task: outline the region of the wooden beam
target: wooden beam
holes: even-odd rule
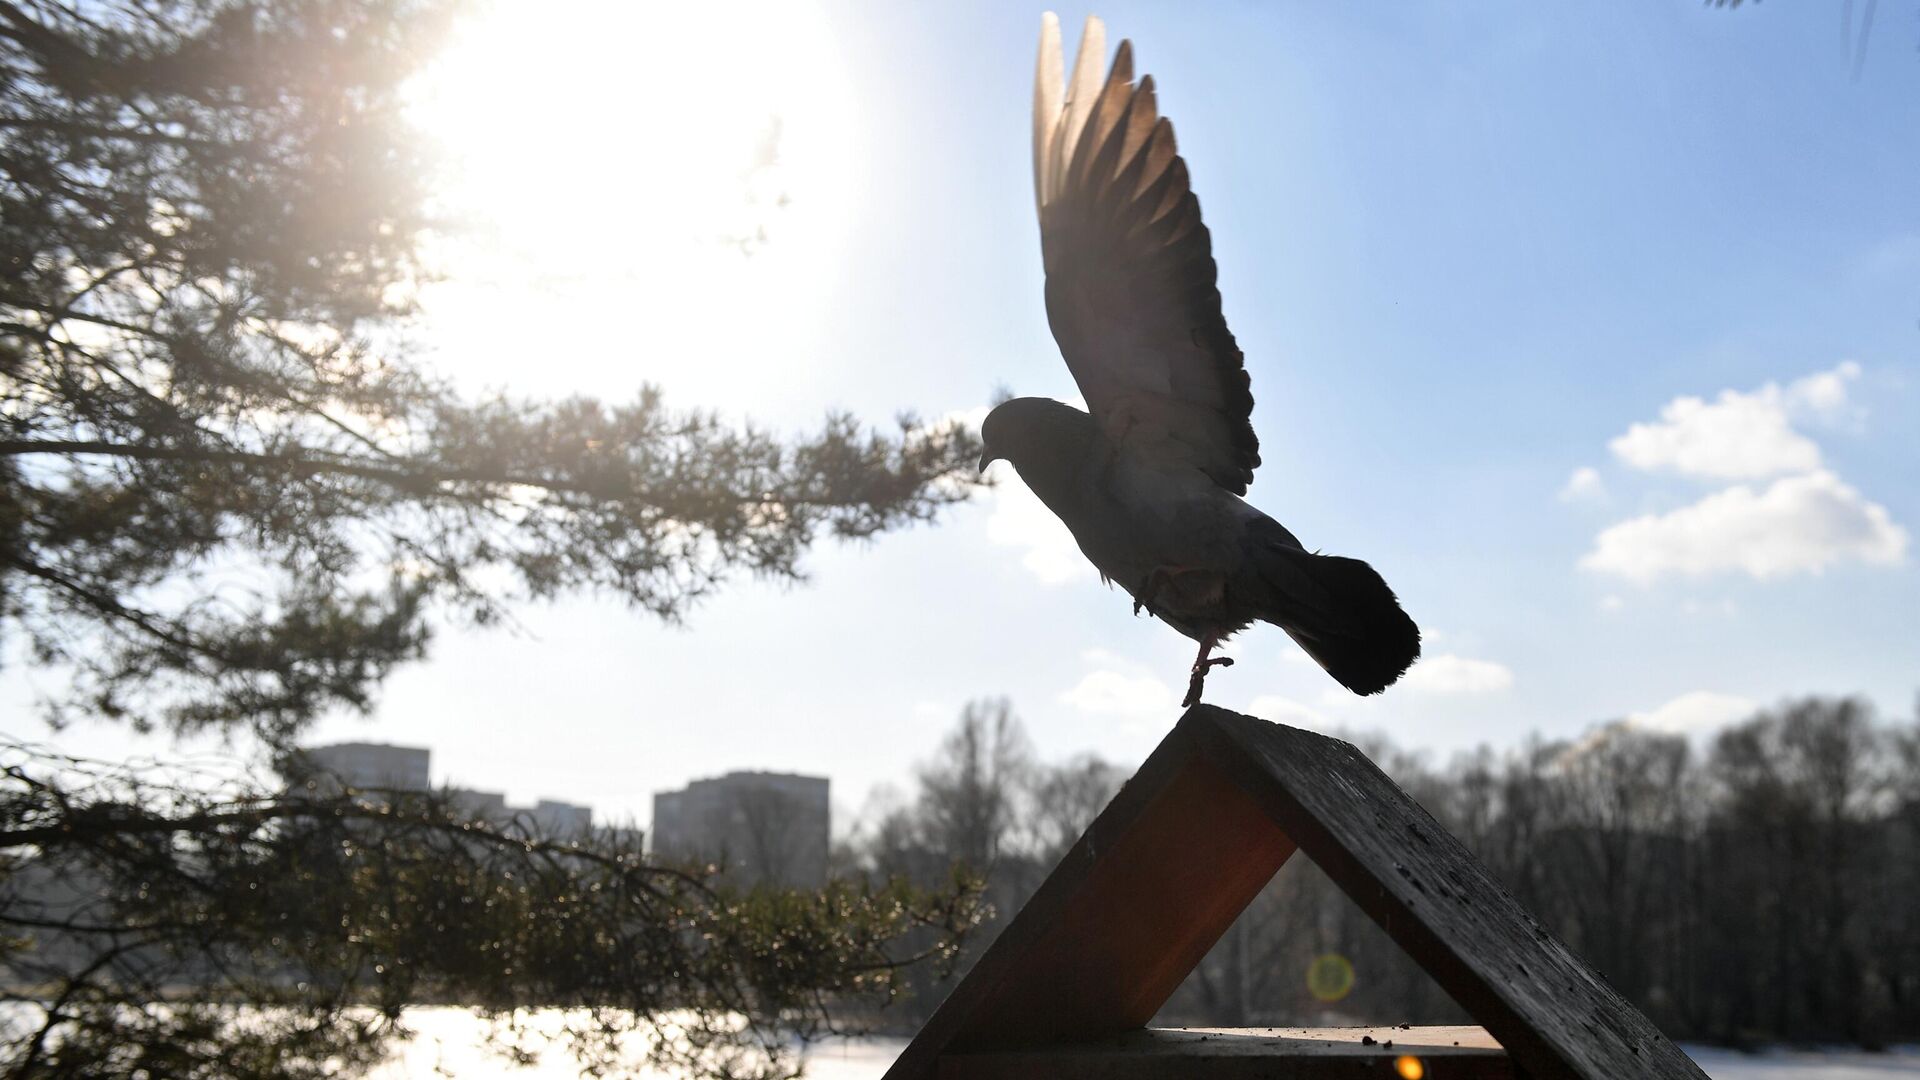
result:
[[[887,1080],[927,1080],[939,1054],[951,1048],[987,1048],[1114,1033],[1142,1027],[1295,849],[1258,803],[1208,763],[1197,759],[1190,737],[1168,738],[1127,783],[943,1003],[886,1074]]]
[[[1202,705],[1190,711],[1179,727],[1192,733],[1202,754],[1253,796],[1322,869],[1536,1079],[1616,1080],[1625,1077],[1707,1080],[1706,1075],[1644,1016],[1515,901],[1464,846],[1357,749],[1343,741]]]
[[[1338,1028],[1145,1029],[1102,1039],[1021,1049],[948,1054],[939,1058],[937,1080],[1166,1080],[1169,1076],[1222,1080],[1512,1080],[1517,1075],[1506,1053],[1484,1029],[1476,1027]]]
[[[953,1045],[957,1047],[1003,1046],[1104,1034],[1145,1025],[1296,848],[1259,805],[1205,760],[1185,759],[1121,829],[1112,822],[1092,830],[1056,872],[1078,869],[1076,889],[1048,896],[1039,914],[1051,914],[1044,933],[1036,934],[1014,958]]]

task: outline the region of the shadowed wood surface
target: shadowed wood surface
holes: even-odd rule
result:
[[[1339,1028],[1144,1029],[1102,1039],[1026,1049],[947,1054],[939,1060],[938,1080],[1161,1080],[1165,1077],[1203,1073],[1209,1077],[1257,1080],[1328,1080],[1403,1076],[1396,1065],[1410,1055],[1419,1065],[1408,1071],[1427,1080],[1506,1080],[1516,1075],[1508,1056],[1491,1036],[1479,1027]]]
[[[1191,734],[1206,756],[1261,802],[1304,851],[1535,1078],[1706,1078],[1696,1064],[1516,902],[1463,845],[1351,744],[1201,704],[1189,712],[1168,741]]]
[[[982,1062],[990,1051],[1033,1051],[1136,1034],[1298,845],[1495,1039],[1513,1059],[1513,1075],[1538,1077],[1706,1079],[1692,1061],[1519,906],[1454,838],[1351,744],[1201,704],[1187,712],[890,1068],[886,1080],[922,1080],[951,1069],[946,1056]],[[1271,1040],[1237,1043],[1236,1055],[1210,1050],[1177,1072],[1228,1070],[1223,1061],[1298,1054],[1303,1044]],[[1266,1076],[1349,1075],[1285,1071],[1284,1056],[1250,1070]],[[1156,1054],[1166,1037],[1152,1036],[1129,1052]]]
[[[1191,736],[1169,737],[1126,784],[939,1008],[886,1074],[888,1080],[919,1080],[932,1075],[936,1058],[947,1049],[1018,1046],[1085,1036],[1105,1036],[1142,1027],[1295,849],[1256,800],[1195,754]]]
[[[1011,1045],[1105,1033],[1145,1025],[1295,849],[1260,806],[1206,761],[1185,759],[1126,827],[1094,827],[1067,858],[1087,860],[1082,881],[1050,917],[1050,932],[1038,934],[1009,964],[995,995],[985,1001],[955,1046]]]

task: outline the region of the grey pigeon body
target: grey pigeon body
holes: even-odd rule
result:
[[[1250,420],[1252,397],[1242,355],[1224,320],[1208,236],[1169,122],[1158,115],[1152,79],[1133,83],[1131,47],[1122,41],[1107,78],[1099,78],[1105,30],[1090,17],[1071,79],[1063,88],[1058,22],[1050,13],[1044,22],[1035,94],[1034,157],[1050,327],[1091,411],[1040,398],[1015,398],[996,407],[983,423],[984,465],[1003,457],[1067,527],[1102,577],[1123,587],[1147,611],[1201,644],[1188,697],[1196,701],[1215,645],[1258,620],[1278,624],[1336,679],[1358,694],[1379,692],[1398,678],[1419,654],[1419,631],[1379,575],[1361,561],[1307,552],[1288,530],[1241,499],[1261,458]]]

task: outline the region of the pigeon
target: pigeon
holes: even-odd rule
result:
[[[1034,96],[1033,158],[1049,325],[1088,409],[1044,398],[1016,397],[997,404],[983,420],[981,470],[1002,459],[1065,525],[1104,581],[1130,593],[1135,616],[1144,610],[1199,644],[1183,708],[1199,702],[1208,670],[1233,661],[1211,655],[1221,642],[1258,621],[1276,624],[1334,679],[1357,695],[1375,694],[1393,684],[1420,655],[1420,632],[1381,576],[1364,561],[1307,550],[1289,530],[1242,499],[1260,461],[1245,360],[1225,322],[1208,233],[1169,121],[1158,114],[1152,76],[1134,80],[1131,44],[1122,40],[1104,81],[1097,67],[1106,50],[1104,24],[1089,17],[1070,78],[1064,81],[1059,20],[1050,12],[1043,19]]]

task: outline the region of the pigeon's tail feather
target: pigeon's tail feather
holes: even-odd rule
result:
[[[1257,563],[1261,576],[1274,595],[1272,607],[1262,617],[1282,627],[1309,656],[1349,690],[1362,695],[1378,693],[1396,681],[1420,655],[1420,631],[1381,576],[1366,563],[1357,559],[1310,553],[1288,543],[1263,543]]]

